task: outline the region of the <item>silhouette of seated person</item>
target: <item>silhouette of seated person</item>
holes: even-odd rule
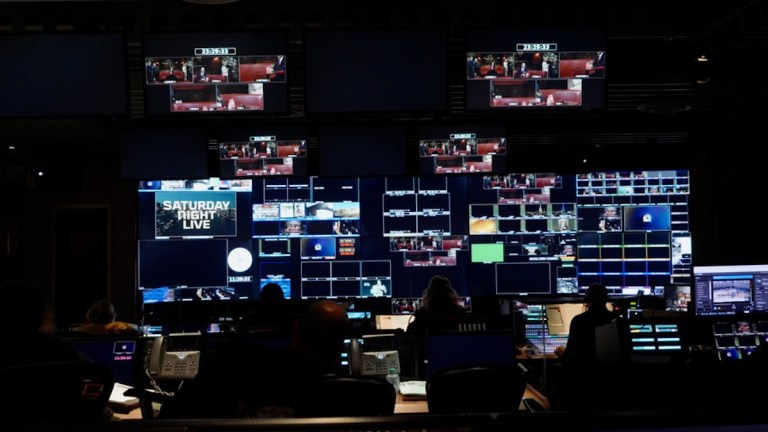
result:
[[[406,329],[406,333],[420,337],[425,337],[429,332],[458,330],[458,324],[466,315],[466,311],[460,304],[458,295],[451,282],[446,276],[436,275],[431,278],[427,287],[423,292],[421,306],[414,314]]]
[[[344,339],[348,336],[350,325],[345,309],[337,303],[329,300],[321,300],[311,304],[293,324],[291,346],[282,348],[246,343],[238,339],[224,346],[205,361],[195,379],[185,383],[171,401],[164,403],[159,418],[244,418],[267,417],[297,417],[311,402],[303,399],[323,376],[335,370],[344,347]]]
[[[406,329],[406,337],[403,348],[405,352],[412,352],[417,360],[413,363],[417,365],[414,374],[424,380],[426,372],[423,362],[425,355],[425,340],[430,333],[458,330],[459,324],[467,315],[465,309],[459,305],[459,297],[448,278],[441,275],[435,275],[430,280],[422,296],[421,305],[414,313]]]
[[[623,355],[620,351],[622,343],[619,339],[620,325],[619,316],[607,308],[608,294],[606,286],[600,283],[594,283],[589,286],[585,295],[586,310],[572,318],[566,345],[557,347],[554,353],[562,360],[565,376],[560,378],[560,385],[565,387],[560,396],[567,398],[563,401],[572,409],[586,408],[600,409],[596,393],[603,397],[611,394],[598,382],[606,381],[603,374],[623,362]],[[607,331],[613,331],[613,339],[609,336],[598,339],[598,335]],[[620,350],[613,355],[605,355],[608,348]],[[601,395],[603,390],[606,390],[605,396]]]
[[[81,361],[87,360],[69,342],[53,334],[52,314],[45,296],[41,288],[34,283],[23,280],[13,280],[0,284],[0,295],[3,299],[0,303],[0,343],[4,352],[0,356],[0,367],[18,366],[37,363],[54,362]]]
[[[71,332],[89,335],[113,335],[139,334],[139,330],[137,325],[130,323],[116,320],[117,315],[113,304],[107,300],[96,300],[89,308],[86,313],[86,323],[73,327]]]
[[[288,331],[297,317],[294,312],[290,309],[290,303],[285,297],[282,288],[277,284],[273,282],[269,282],[262,287],[259,299],[255,306],[254,310],[249,311],[242,317],[238,326],[238,331],[243,334],[283,330]]]

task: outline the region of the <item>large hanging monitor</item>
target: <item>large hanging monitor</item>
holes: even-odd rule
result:
[[[143,40],[144,58],[145,107],[148,115],[229,116],[240,114],[258,115],[288,113],[287,66],[287,36],[282,32],[270,32],[219,33],[146,33]]]
[[[317,30],[308,32],[305,36],[306,72],[306,111],[313,114],[351,112],[362,113],[447,111],[447,36],[444,31],[430,30]]]
[[[563,30],[513,30],[495,29],[469,31],[466,38],[466,104],[468,110],[571,109],[589,109],[604,108],[606,87],[606,39],[604,31],[595,29]]]
[[[124,116],[128,114],[128,86],[125,37],[122,33],[90,33],[86,34],[3,34],[0,38],[0,50],[3,54],[4,67],[0,69],[0,80],[5,83],[0,98],[0,117],[35,117]]]

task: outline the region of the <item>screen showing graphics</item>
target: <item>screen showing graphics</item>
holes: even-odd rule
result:
[[[288,109],[287,71],[286,67],[287,37],[283,32],[251,32],[241,33],[145,33],[143,44],[144,54],[146,111],[148,115],[187,114],[198,114],[230,115],[237,113],[257,114],[262,113],[285,113]]]
[[[603,108],[605,104],[606,53],[605,48],[606,39],[603,30],[500,30],[477,30],[467,33],[466,74],[466,86],[467,106],[468,110],[484,110],[562,108],[588,109]]]
[[[138,195],[139,201],[138,287],[145,303],[181,301],[253,299],[254,282],[252,268],[254,263],[250,214],[252,185],[249,180],[223,180],[215,179],[147,181],[140,182]]]
[[[227,179],[144,181],[139,184],[139,286],[146,301],[255,299],[259,288],[267,282],[276,282],[293,298],[420,298],[431,277],[439,273],[451,279],[460,296],[565,296],[582,294],[591,283],[602,282],[613,296],[659,293],[669,285],[691,285],[688,201],[689,176],[686,170],[593,172],[580,174],[536,173],[408,177],[402,176],[342,177],[328,176],[262,176]],[[728,291],[723,281],[712,282],[713,306],[759,304],[762,295],[754,278],[752,291]],[[196,274],[196,268],[206,268],[205,274]]]
[[[694,312],[698,315],[733,315],[741,313],[749,313],[764,312],[768,310],[768,265],[726,265],[722,266],[693,266],[694,288]]]
[[[220,131],[218,135],[218,155],[220,171],[219,175],[224,178],[282,175],[307,175],[307,146],[306,131],[302,128],[270,128],[241,129],[237,130],[229,129]]]
[[[444,126],[422,127],[420,131],[419,146],[420,173],[424,175],[437,174],[506,173],[506,141],[504,128],[496,126],[479,126]]]

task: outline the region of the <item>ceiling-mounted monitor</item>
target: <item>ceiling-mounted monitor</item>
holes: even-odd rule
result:
[[[147,115],[204,116],[225,117],[241,114],[255,115],[284,114],[288,112],[288,98],[287,37],[285,33],[277,31],[234,33],[146,33],[143,40],[145,105]]]
[[[495,29],[469,31],[466,36],[466,109],[472,111],[487,110],[491,111],[545,109],[599,109],[605,107],[606,81],[607,73],[606,38],[604,30],[596,29],[525,30]]]

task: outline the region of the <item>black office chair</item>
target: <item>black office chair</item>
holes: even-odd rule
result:
[[[163,405],[173,399],[173,395],[170,393],[160,392],[146,389],[136,388],[132,388],[124,392],[125,396],[135,397],[139,399],[140,412],[143,420],[150,420],[158,418]]]
[[[306,405],[299,411],[299,415],[305,417],[370,416],[393,415],[396,399],[396,393],[394,387],[383,378],[371,376],[333,376],[323,378],[308,394]]]
[[[110,368],[99,363],[83,362],[54,362],[0,368],[0,387],[4,392],[3,402],[0,406],[0,418],[8,421],[71,422],[95,422],[109,419],[107,404],[114,385],[114,377]]]
[[[450,367],[437,371],[427,379],[426,390],[429,414],[495,413],[504,412],[518,412],[527,384],[527,378],[524,370],[516,365],[479,364]]]

